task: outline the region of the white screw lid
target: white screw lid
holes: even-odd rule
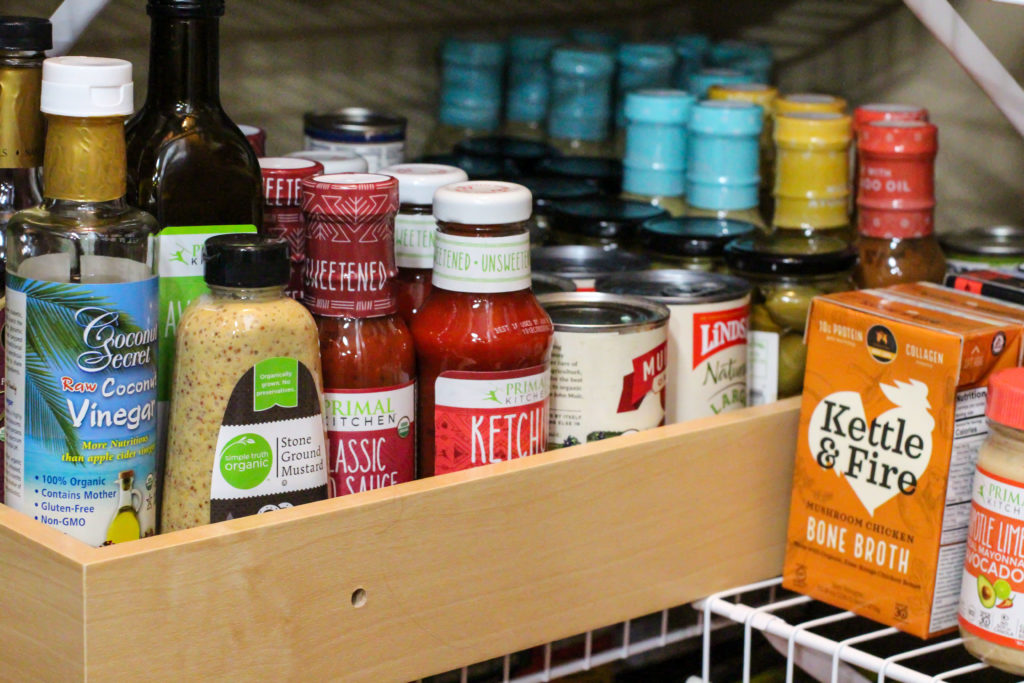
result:
[[[133,113],[132,63],[120,59],[73,56],[48,58],[44,60],[42,72],[41,109],[42,113],[74,117],[93,117],[126,116]]]
[[[330,174],[351,172],[356,173],[364,173],[368,171],[368,165],[366,159],[354,152],[343,150],[301,150],[285,154],[286,157],[295,157],[319,162],[324,168],[324,174]]]
[[[393,176],[399,181],[399,197],[401,203],[420,205],[430,205],[433,200],[435,191],[439,188],[454,183],[468,181],[468,176],[465,171],[457,167],[447,165],[420,163],[408,163],[395,165],[380,169],[378,172]]]
[[[440,221],[476,225],[503,224],[526,221],[530,218],[532,211],[532,195],[526,187],[514,183],[498,181],[471,181],[456,183],[439,188],[435,193],[433,199],[433,212],[436,219]]]

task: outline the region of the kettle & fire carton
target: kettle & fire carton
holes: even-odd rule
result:
[[[947,308],[880,290],[864,290],[814,298],[807,328],[808,355],[795,466],[783,586],[921,637],[929,637],[955,628],[976,457],[987,430],[984,413],[988,378],[995,371],[1020,364],[1023,328],[1019,321],[962,309]]]

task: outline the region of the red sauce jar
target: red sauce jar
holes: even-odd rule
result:
[[[468,180],[467,172],[457,167],[438,164],[411,163],[396,165],[381,169],[381,173],[393,176],[398,180],[400,208],[395,223],[395,240],[398,274],[395,280],[395,289],[399,314],[408,325],[422,306],[431,288],[435,235],[437,228],[432,209],[433,195],[438,188],[454,183]]]
[[[438,189],[434,195],[434,214],[438,221],[432,289],[412,325],[419,366],[420,476],[431,476],[544,452],[548,429],[549,361],[553,335],[552,322],[530,289],[529,240],[527,223],[532,211],[532,194],[522,185],[495,181],[461,182]]]
[[[261,169],[264,201],[263,226],[265,234],[287,240],[291,265],[291,275],[284,294],[301,302],[303,286],[302,271],[305,258],[306,240],[305,220],[301,207],[301,182],[306,178],[322,174],[324,166],[313,160],[280,157],[260,157],[258,161]]]
[[[307,217],[308,233],[304,302],[316,318],[319,334],[325,397],[324,414],[328,438],[331,496],[344,495],[412,480],[415,476],[415,355],[412,336],[398,313],[394,290],[394,221],[398,206],[398,182],[391,176],[361,173],[341,173],[314,177],[303,181],[303,209]]]

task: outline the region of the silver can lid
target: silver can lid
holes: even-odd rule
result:
[[[947,252],[956,252],[984,256],[998,256],[1005,257],[1020,256],[1024,259],[1024,227],[1004,225],[974,227],[961,231],[940,234],[938,238],[941,246]]]
[[[592,292],[560,292],[540,295],[537,299],[551,318],[556,331],[584,333],[599,332],[633,332],[660,327],[667,323],[670,313],[666,306],[640,297]]]
[[[597,247],[578,245],[541,247],[533,249],[531,253],[531,267],[533,271],[551,273],[565,277],[595,277],[605,274],[632,271],[642,271],[649,267],[650,261],[646,256],[619,250],[607,250]]]
[[[698,271],[664,269],[635,273],[622,273],[599,278],[595,284],[595,291],[613,294],[638,296],[669,305],[684,305],[710,303],[738,299],[747,295],[751,290],[751,286],[746,280],[730,275]]]
[[[371,141],[404,140],[407,120],[403,117],[362,107],[346,107],[330,112],[307,112],[304,116],[304,127],[307,135],[312,134],[319,137],[341,141]]]

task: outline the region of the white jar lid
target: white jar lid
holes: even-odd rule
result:
[[[458,167],[438,164],[418,163],[396,164],[377,171],[395,177],[399,182],[399,195],[401,203],[420,205],[428,205],[432,203],[435,191],[442,186],[469,180],[466,172]]]
[[[368,165],[365,158],[354,152],[343,150],[301,150],[286,154],[285,157],[296,157],[319,162],[324,168],[325,174],[343,173],[347,172],[364,173],[368,171]]]
[[[133,88],[131,63],[122,59],[70,56],[44,59],[42,72],[41,109],[42,113],[74,117],[92,117],[127,116],[133,113]]]
[[[514,183],[499,181],[470,181],[456,183],[439,188],[435,193],[433,199],[433,212],[436,219],[441,221],[475,225],[504,224],[525,221],[530,218],[532,211],[532,195],[526,187]]]

